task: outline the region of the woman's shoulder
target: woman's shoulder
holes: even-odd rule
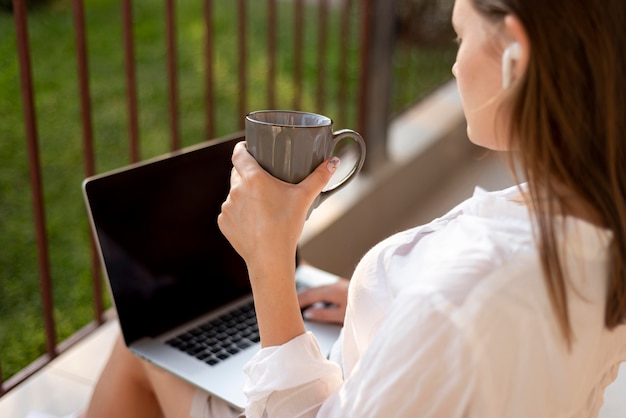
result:
[[[489,192],[477,191],[472,198],[466,200],[441,217],[429,223],[399,232],[380,242],[366,253],[358,265],[353,277],[368,289],[384,289],[392,299],[402,290],[412,285],[440,286],[448,284],[456,288],[459,282],[467,282],[485,276],[516,253],[534,250],[534,242],[530,222],[525,210],[520,210],[517,204],[509,202],[505,196],[511,192]]]

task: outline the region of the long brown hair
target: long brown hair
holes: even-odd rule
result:
[[[573,194],[596,215],[602,225],[611,230],[613,235],[609,251],[609,280],[605,319],[606,328],[612,329],[626,321],[626,29],[626,2],[622,0],[471,0],[476,10],[494,23],[501,22],[508,13],[516,16],[525,28],[530,44],[530,56],[526,73],[515,83],[511,101],[511,130],[516,146],[516,159],[529,185],[529,194],[536,222],[541,261],[550,300],[566,341],[571,344],[573,339],[566,295],[566,275],[560,259],[554,220],[555,215],[567,210],[567,198],[559,193],[564,189]],[[556,199],[544,199],[553,195]]]

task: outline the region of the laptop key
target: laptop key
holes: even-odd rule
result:
[[[203,361],[206,363],[210,365],[211,366],[213,366],[219,363],[220,360],[212,356],[212,357],[207,358]]]
[[[167,341],[169,345],[187,353],[211,365],[215,365],[219,362],[260,341],[256,316],[253,303],[249,303],[229,313],[224,314],[178,336]]]
[[[236,344],[239,348],[244,349],[252,345],[254,343],[246,339],[245,339],[236,343]]]
[[[198,353],[194,356],[200,360],[204,360],[207,358],[212,357],[212,354],[214,353],[203,351]]]

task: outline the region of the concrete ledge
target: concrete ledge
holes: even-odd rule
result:
[[[117,320],[110,319],[84,339],[53,360],[46,366],[4,396],[0,398],[0,417],[7,418],[25,418],[29,412],[39,412],[61,417],[86,408],[97,380],[105,364],[119,330]]]

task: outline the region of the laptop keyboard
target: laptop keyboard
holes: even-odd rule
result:
[[[167,341],[167,344],[187,353],[212,366],[217,364],[244,349],[260,341],[256,317],[253,302],[247,304],[221,316],[211,320],[190,330]]]

